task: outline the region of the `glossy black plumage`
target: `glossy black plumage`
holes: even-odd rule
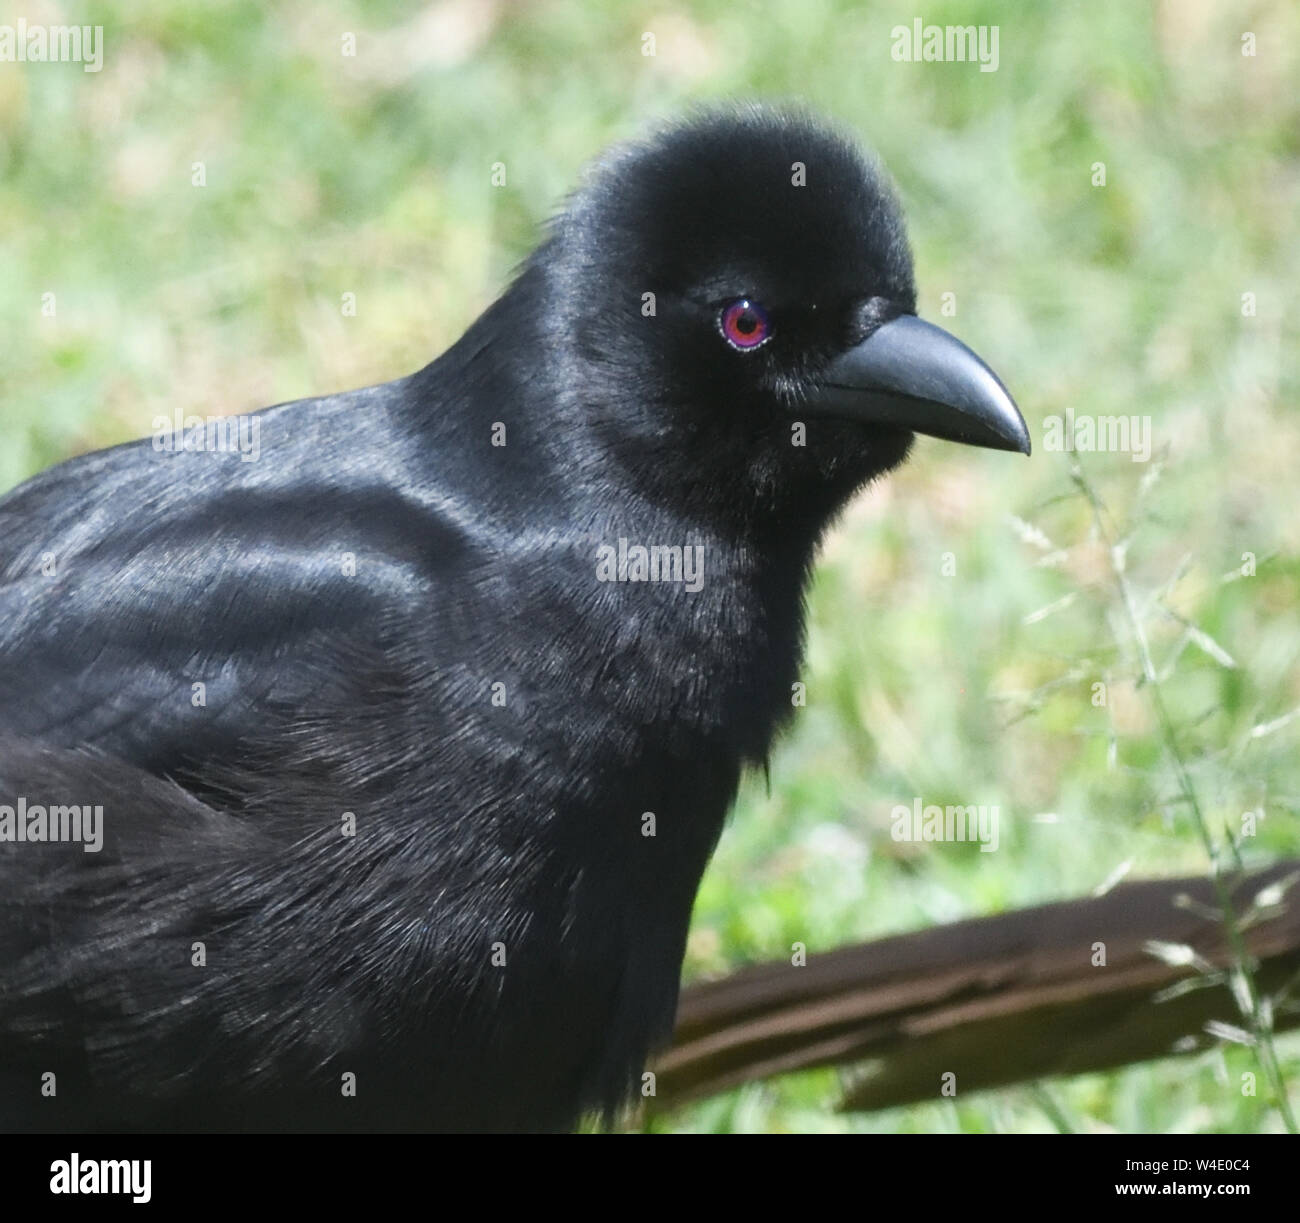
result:
[[[202,452],[159,453],[148,439],[69,461],[0,500],[0,802],[103,803],[105,849],[0,843],[0,1124],[13,1128],[559,1129],[635,1094],[648,1051],[669,1032],[691,902],[745,765],[762,759],[790,708],[801,643],[803,586],[821,533],[852,492],[902,461],[912,436],[901,426],[816,412],[819,373],[915,305],[910,258],[892,191],[850,143],[802,116],[752,109],[703,116],[599,162],[504,296],[427,369],[383,386],[264,410],[258,461]],[[598,548],[629,544],[703,548],[703,584],[598,581]],[[773,318],[773,339],[752,353],[729,348],[716,326],[720,301],[759,299]],[[41,1096],[39,1074],[59,1073],[58,1097]]]

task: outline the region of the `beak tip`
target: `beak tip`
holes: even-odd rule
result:
[[[1029,427],[1015,400],[1003,384],[990,371],[990,375],[996,385],[995,399],[1001,399],[1000,420],[993,426],[1000,432],[1007,442],[1006,449],[1029,457],[1032,453],[1032,445]]]

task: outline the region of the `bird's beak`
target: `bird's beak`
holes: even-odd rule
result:
[[[1013,399],[996,374],[969,348],[945,331],[912,315],[901,315],[880,326],[867,339],[831,362],[807,405],[813,410],[863,421],[884,424],[966,444],[1030,454],[1031,446],[1027,426]]]

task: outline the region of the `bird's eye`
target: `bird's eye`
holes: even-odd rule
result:
[[[769,319],[764,309],[753,300],[742,298],[733,301],[724,306],[719,317],[719,326],[724,338],[732,347],[742,351],[756,349],[770,338],[771,330]]]

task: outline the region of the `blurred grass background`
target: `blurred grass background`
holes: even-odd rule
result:
[[[1156,455],[1144,465],[1121,453],[1081,457],[1127,540],[1127,565],[1214,828],[1262,813],[1244,856],[1257,863],[1300,848],[1300,626],[1300,421],[1296,413],[1300,233],[1300,10],[1286,0],[1087,5],[834,2],[621,4],[486,0],[264,5],[108,0],[89,5],[34,0],[0,13],[0,23],[103,25],[105,66],[0,64],[0,488],[72,454],[148,433],[156,414],[232,412],[389,379],[428,362],[493,298],[591,155],[698,100],[722,97],[801,99],[861,134],[897,176],[910,220],[924,315],[947,325],[990,361],[1016,393],[1036,438],[1033,461],[921,441],[907,470],[859,498],[829,540],[811,598],[806,707],[773,758],[771,792],[751,778],[699,897],[686,966],[689,977],[896,931],[1089,892],[1111,878],[1204,872],[1207,860],[1180,804],[1088,506],[1069,481],[1070,456],[1044,449],[1042,418],[1064,412],[1151,416]],[[690,1130],[1026,1131],[1055,1129],[1054,1113],[1081,1131],[1252,1131],[1278,1128],[1277,1114],[1239,1089],[1249,1052],[1209,1045],[1193,1058],[854,1118],[833,1113],[836,1077],[827,1071],[755,1086],[657,1119],[653,1128]],[[999,804],[1001,847],[895,843],[888,813],[918,796],[926,803]],[[892,61],[891,29],[925,23],[999,25],[1000,67]],[[1279,1041],[1290,1082],[1300,1084],[1300,1041]],[[492,163],[505,163],[506,186],[491,186]]]

